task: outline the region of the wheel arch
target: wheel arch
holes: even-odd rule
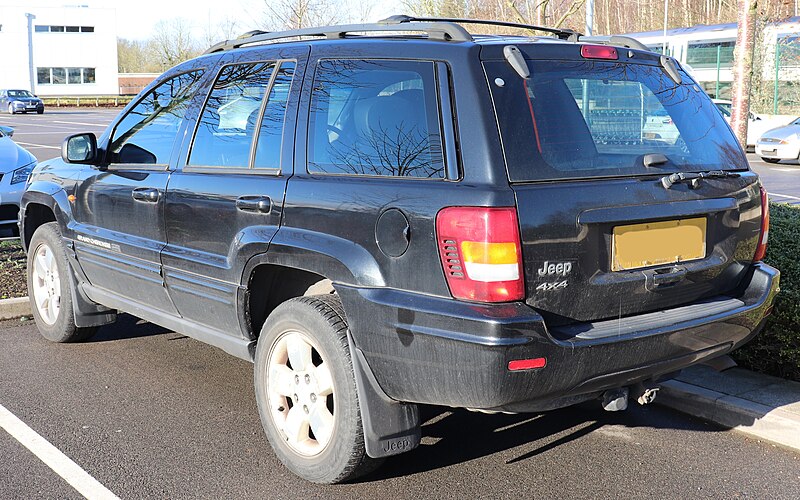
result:
[[[248,334],[255,339],[269,314],[279,305],[287,300],[308,294],[309,288],[316,285],[310,292],[314,294],[334,293],[337,283],[366,286],[385,286],[385,282],[373,257],[367,250],[334,236],[290,228],[282,228],[271,242],[268,251],[251,257],[244,266],[240,286],[240,318]]]

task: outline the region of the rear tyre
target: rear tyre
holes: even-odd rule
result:
[[[768,158],[762,157],[762,160],[768,163],[770,163],[775,164],[780,162],[780,159],[772,158]]]
[[[48,340],[62,343],[83,341],[93,336],[97,327],[82,328],[75,326],[70,280],[71,269],[68,263],[57,222],[49,222],[36,229],[29,245],[27,259],[27,282],[33,315],[40,333]]]
[[[347,335],[348,328],[339,299],[335,294],[300,297],[287,301],[276,308],[263,326],[256,350],[254,373],[256,396],[263,427],[277,456],[286,467],[299,476],[312,482],[332,484],[352,479],[374,470],[381,462],[366,455],[361,417]]]

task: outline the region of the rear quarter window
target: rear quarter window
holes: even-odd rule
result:
[[[370,60],[322,60],[317,64],[311,103],[308,152],[308,171],[312,173],[440,179],[444,177],[444,169],[434,63],[422,61]]]

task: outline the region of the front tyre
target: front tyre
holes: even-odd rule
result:
[[[775,164],[780,162],[780,159],[776,158],[772,158],[762,157],[762,160],[768,163],[770,163]]]
[[[34,319],[41,334],[47,339],[54,342],[78,342],[90,338],[96,331],[96,327],[82,328],[75,326],[72,297],[70,289],[70,270],[57,222],[50,222],[38,227],[34,233],[28,248],[27,263],[27,283]]]
[[[264,324],[257,344],[254,371],[256,397],[263,427],[276,454],[286,467],[299,476],[316,483],[336,483],[358,477],[371,471],[381,463],[366,454],[358,399],[347,337],[348,329],[340,301],[336,295],[318,295],[295,298],[278,306]]]

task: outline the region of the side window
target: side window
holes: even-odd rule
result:
[[[308,171],[316,173],[427,178],[444,178],[444,168],[435,77],[434,62],[383,60],[323,60],[318,63],[312,92],[308,153]]]
[[[267,102],[259,130],[257,146],[254,164],[254,168],[266,168],[275,169],[280,168],[280,161],[281,143],[288,98],[295,67],[294,62],[282,62],[279,68]]]
[[[219,75],[202,113],[193,142],[188,164],[195,166],[216,166],[248,168],[252,141],[256,130],[263,99],[268,87],[275,66],[275,62],[259,62],[224,66]]]
[[[198,82],[202,76],[202,71],[193,71],[175,76],[154,88],[120,121],[113,134],[109,147],[110,163],[135,164],[168,164],[171,150],[179,128]]]

